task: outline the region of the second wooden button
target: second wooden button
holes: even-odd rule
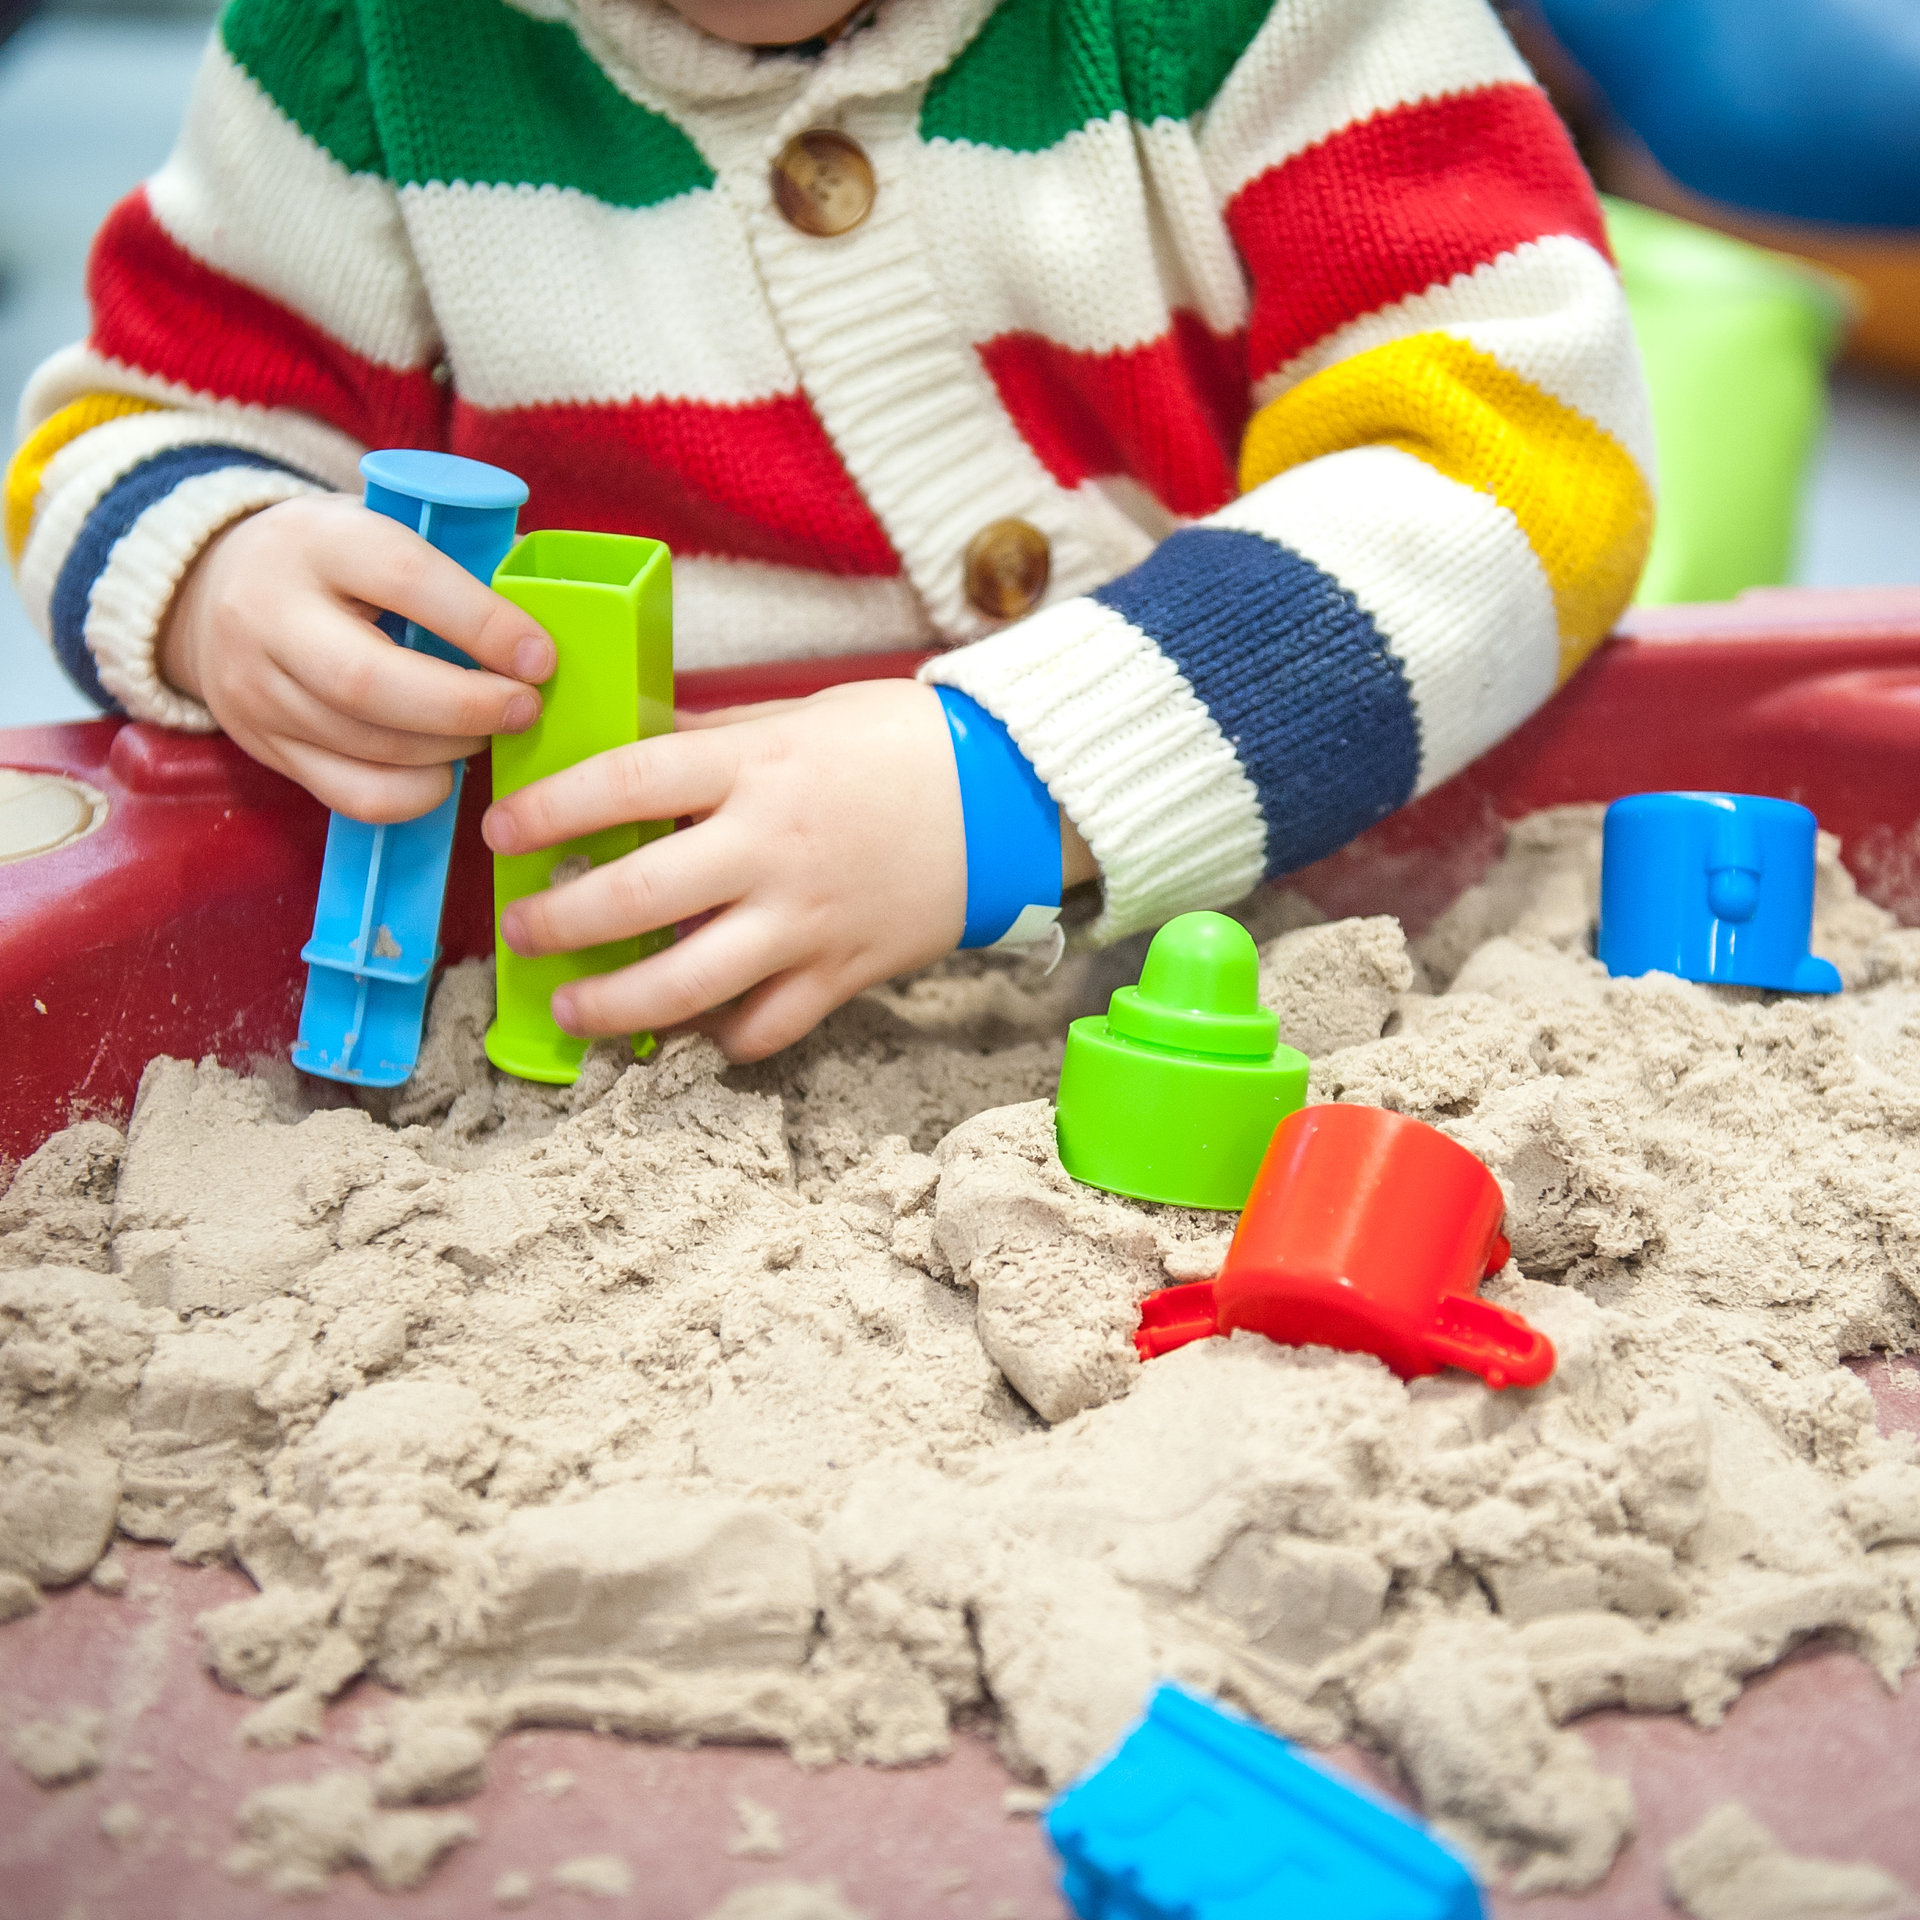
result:
[[[877,192],[872,165],[857,141],[829,129],[809,129],[790,139],[773,164],[773,190],[776,203],[785,220],[804,233],[824,237],[842,234],[859,225],[871,210]]]
[[[1043,531],[1020,519],[1008,518],[990,524],[971,539],[964,554],[964,580],[967,597],[976,610],[990,618],[1013,619],[1032,611],[1044,596],[1050,573],[1050,544]]]

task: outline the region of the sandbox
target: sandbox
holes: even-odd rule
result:
[[[1566,805],[1503,831],[1485,788],[1428,804],[1456,816],[1445,860],[1373,857],[1368,884],[1404,900],[1403,919],[1350,911],[1365,853],[1248,904],[1268,1002],[1314,1065],[1312,1097],[1390,1105],[1452,1132],[1502,1178],[1515,1260],[1487,1289],[1551,1333],[1562,1360],[1545,1387],[1496,1395],[1459,1375],[1402,1385],[1374,1361],[1236,1336],[1139,1364],[1128,1337],[1145,1293],[1214,1271],[1232,1217],[1124,1202],[1073,1185],[1057,1166],[1048,1108],[1064,1024],[1137,966],[1137,953],[1074,957],[1057,973],[967,957],[864,997],[777,1061],[738,1070],[692,1039],[635,1068],[607,1049],[574,1089],[533,1089],[486,1067],[487,964],[456,964],[440,987],[421,1073],[389,1101],[329,1107],[288,1071],[173,1057],[147,1066],[124,1138],[109,1103],[41,1148],[0,1204],[1,1424],[15,1583],[95,1582],[0,1635],[41,1635],[129,1574],[154,1618],[187,1577],[216,1583],[198,1632],[218,1681],[252,1703],[237,1736],[292,1782],[227,1809],[234,1911],[356,1868],[426,1904],[475,1847],[462,1803],[547,1728],[785,1750],[809,1768],[851,1761],[904,1784],[957,1766],[980,1804],[991,1740],[1013,1784],[1044,1793],[1099,1756],[1158,1673],[1187,1679],[1410,1794],[1513,1896],[1603,1890],[1646,1807],[1567,1723],[1620,1706],[1712,1727],[1751,1678],[1812,1643],[1892,1687],[1913,1658],[1920,1591],[1920,1475],[1910,1440],[1880,1435],[1863,1366],[1899,1425],[1896,1357],[1920,1343],[1920,941],[1826,854],[1814,938],[1848,982],[1833,1003],[1605,975],[1589,954],[1598,811]],[[1030,1825],[972,1830],[938,1911],[1046,1910]],[[138,1711],[11,1667],[5,1688],[111,1769],[139,1756]],[[646,1892],[676,1836],[620,1830],[578,1856],[627,1861],[629,1911],[703,1913]],[[163,1792],[127,1796],[119,1858],[168,1861]],[[592,1897],[592,1870],[552,1885],[539,1859],[530,1898]],[[1895,834],[1869,888],[1904,906]],[[1844,781],[1831,751],[1802,753],[1813,780]],[[853,1851],[894,1845],[876,1811]],[[35,1886],[78,1891],[41,1857]]]

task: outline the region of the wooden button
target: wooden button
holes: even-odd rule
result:
[[[1013,619],[1034,610],[1045,593],[1050,573],[1050,545],[1045,533],[1023,520],[1011,518],[992,522],[971,540],[963,557],[966,596],[977,611],[992,618]]]
[[[870,159],[854,140],[836,131],[811,128],[790,140],[775,161],[772,179],[775,199],[783,218],[800,231],[820,237],[840,235],[858,226],[872,209],[877,189]]]

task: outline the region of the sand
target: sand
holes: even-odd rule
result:
[[[745,1794],[734,1796],[733,1805],[739,1827],[726,1843],[726,1851],[734,1857],[757,1860],[777,1860],[784,1856],[786,1849],[782,1823],[777,1812]]]
[[[110,1804],[101,1813],[98,1824],[100,1832],[113,1847],[125,1849],[137,1845],[147,1831],[146,1817],[135,1803],[124,1799]]]
[[[632,1891],[633,1879],[631,1869],[619,1855],[597,1854],[574,1857],[557,1865],[551,1875],[552,1883],[558,1890],[600,1898],[618,1898]]]
[[[382,1890],[401,1891],[422,1883],[445,1853],[477,1836],[477,1826],[467,1815],[387,1810],[376,1805],[366,1776],[336,1769],[309,1782],[268,1787],[247,1797],[237,1819],[245,1842],[228,1854],[223,1865],[237,1880],[261,1879],[276,1892],[293,1897],[323,1892],[332,1874],[346,1867],[361,1867]]]
[[[212,1672],[260,1701],[248,1737],[286,1745],[316,1732],[322,1703],[364,1671],[407,1695],[365,1741],[374,1767],[251,1799],[240,1867],[290,1889],[350,1864],[402,1885],[464,1836],[460,1815],[417,1811],[471,1793],[505,1730],[571,1724],[634,1737],[779,1742],[804,1762],[914,1763],[945,1752],[956,1723],[986,1725],[1024,1778],[1057,1787],[1111,1744],[1161,1674],[1210,1690],[1305,1742],[1361,1741],[1385,1757],[1444,1831],[1522,1891],[1592,1885],[1634,1827],[1630,1795],[1565,1723],[1597,1705],[1683,1710],[1710,1726],[1751,1676],[1815,1635],[1853,1648],[1892,1685],[1914,1658],[1920,1602],[1920,1469],[1911,1440],[1884,1439],[1845,1356],[1920,1347],[1920,939],[1860,900],[1826,848],[1816,938],[1849,982],[1833,1002],[1606,976],[1589,957],[1598,818],[1574,809],[1521,824],[1499,869],[1410,950],[1391,919],[1322,924],[1291,895],[1257,904],[1264,995],[1313,1062],[1312,1098],[1379,1102],[1436,1123],[1488,1161],[1507,1189],[1514,1262],[1486,1288],[1554,1338],[1560,1367],[1539,1390],[1496,1394],[1457,1373],[1404,1385],[1371,1359],[1235,1336],[1139,1364],[1128,1337],[1146,1292],[1215,1270],[1232,1218],[1129,1203],[1072,1184],[1053,1151],[1049,1106],[1066,1018],[1137,968],[1138,955],[1070,958],[1058,971],[972,956],[863,997],[786,1056],[740,1071],[691,1038],[643,1064],[597,1049],[576,1089],[533,1088],[494,1075],[479,1048],[492,993],[484,964],[452,969],[437,995],[420,1074],[383,1112],[311,1107],[290,1074],[155,1060],[124,1137],[96,1121],[50,1140],[0,1198],[0,1570],[41,1588],[85,1577],[118,1532],[245,1569],[260,1593],[202,1617]]]
[[[1736,1801],[1716,1807],[1692,1833],[1666,1849],[1666,1887],[1673,1901],[1695,1920],[1886,1920],[1916,1911],[1912,1896],[1900,1881],[1873,1866],[1790,1856],[1769,1830]]]
[[[705,1920],[864,1920],[864,1916],[844,1903],[835,1882],[810,1883],[791,1880],[778,1880],[738,1889],[707,1915]]]
[[[40,1719],[26,1721],[15,1730],[9,1745],[10,1757],[39,1787],[51,1789],[75,1784],[92,1777],[100,1767],[98,1737],[103,1717],[95,1711],[71,1709],[62,1720]]]

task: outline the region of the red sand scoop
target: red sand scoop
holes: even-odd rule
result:
[[[1493,1388],[1537,1385],[1551,1374],[1556,1358],[1550,1340],[1518,1316],[1476,1296],[1479,1284],[1506,1263],[1510,1249],[1500,1230],[1505,1201],[1496,1179],[1474,1155],[1430,1126],[1385,1109],[1330,1103],[1291,1114],[1275,1131],[1218,1278],[1159,1291],[1144,1301],[1135,1343],[1144,1360],[1208,1335],[1246,1328],[1278,1342],[1374,1353],[1404,1379],[1455,1366],[1478,1374]]]

